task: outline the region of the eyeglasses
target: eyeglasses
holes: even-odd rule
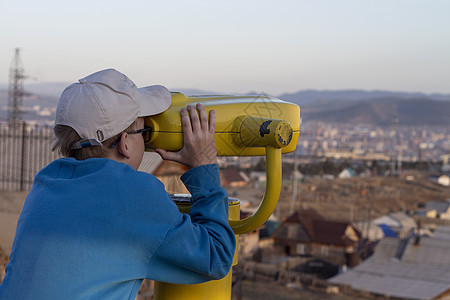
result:
[[[128,132],[125,133],[130,134],[142,134],[144,141],[144,143],[148,143],[149,142],[151,138],[151,134],[152,128],[147,126],[143,127],[145,128],[139,130]],[[108,148],[113,148],[120,142],[121,138],[121,135],[120,137]]]

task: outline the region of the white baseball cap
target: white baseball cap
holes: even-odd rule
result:
[[[168,89],[160,85],[156,85],[139,88],[125,75],[114,69],[106,69],[90,75],[67,87],[63,92],[57,105],[55,125],[65,125],[74,129],[81,136],[81,142],[86,139],[86,143],[76,143],[83,146],[77,148],[94,145],[100,145],[104,141],[122,132],[127,128],[139,117],[154,115],[163,112],[170,106],[172,99],[171,94]]]

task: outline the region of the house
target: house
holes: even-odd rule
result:
[[[398,237],[404,238],[410,235],[416,231],[417,225],[413,218],[409,216],[403,212],[394,212],[386,215],[373,220],[372,222],[377,225],[386,233],[391,230],[395,232]]]
[[[338,178],[350,178],[355,176],[355,174],[354,170],[350,168],[347,168],[343,170],[339,173]]]
[[[267,175],[265,171],[251,171],[250,174],[250,179],[259,182],[266,182],[266,179]]]
[[[428,217],[429,218],[437,218],[450,220],[450,201],[442,202],[444,201],[431,201],[427,203],[425,207],[417,211],[416,214]]]
[[[313,209],[306,209],[298,211],[287,217],[275,231],[272,236],[275,247],[279,248],[287,255],[294,255],[311,256],[338,265],[355,265],[359,262],[358,255],[358,243],[360,238],[360,234],[350,223],[326,220]]]
[[[415,215],[421,216],[434,219],[435,218],[437,218],[437,213],[436,209],[424,207],[421,208],[415,211]]]
[[[220,174],[221,182],[224,187],[242,187],[247,185],[249,179],[248,178],[244,173],[234,168],[228,168],[230,169],[225,169],[221,170]]]
[[[449,187],[450,185],[450,177],[447,175],[442,175],[438,177],[437,182],[439,184],[443,186],[445,186]]]
[[[374,255],[350,271],[340,274],[328,280],[329,283],[359,291],[383,296],[387,298],[429,300],[450,299],[450,226],[438,226],[432,237],[400,239],[385,238],[377,245]]]
[[[353,223],[353,225],[358,231],[361,235],[361,237],[366,239],[369,241],[377,241],[383,238],[385,235],[384,231],[378,225],[373,223],[373,222],[368,221],[370,222],[359,222]]]
[[[440,185],[445,186],[450,186],[450,178],[448,175],[442,174],[444,175],[433,175],[429,176],[429,180]]]

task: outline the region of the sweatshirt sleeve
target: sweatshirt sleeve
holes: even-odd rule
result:
[[[153,255],[149,264],[148,274],[153,274],[150,279],[167,282],[182,284],[192,284],[204,282],[209,280],[222,278],[228,274],[232,263],[236,245],[235,236],[228,223],[228,197],[226,191],[220,187],[219,169],[217,163],[194,168],[186,172],[181,178],[187,188],[192,195],[191,202],[190,216],[185,214],[180,214],[179,218],[167,233],[162,243]]]

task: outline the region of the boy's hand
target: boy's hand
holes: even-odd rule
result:
[[[194,107],[189,105],[181,110],[181,114],[184,137],[184,146],[179,152],[172,152],[161,149],[154,150],[164,158],[162,159],[175,161],[183,164],[191,168],[207,164],[213,164],[217,162],[217,154],[216,145],[214,140],[215,126],[215,111],[211,110],[209,115],[210,119],[209,121],[204,107],[199,103]]]

